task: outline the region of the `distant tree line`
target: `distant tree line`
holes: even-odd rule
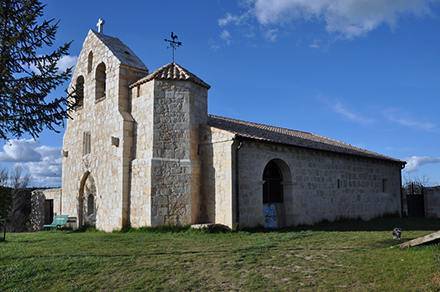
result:
[[[423,193],[423,189],[431,185],[428,177],[425,176],[421,177],[415,177],[405,176],[404,179],[403,183],[402,188],[405,194],[412,194],[416,193],[419,194]]]
[[[31,211],[31,193],[33,189],[28,188],[30,177],[28,174],[24,174],[21,167],[17,167],[9,172],[6,170],[0,170],[0,218],[7,220],[7,231],[18,232],[28,231],[28,222]]]

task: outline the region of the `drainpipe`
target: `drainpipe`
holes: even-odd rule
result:
[[[401,166],[400,174],[399,179],[400,177],[400,195],[401,207],[400,209],[401,213],[400,217],[402,218],[406,216],[405,215],[404,210],[405,212],[404,205],[404,200],[405,202],[406,207],[407,205],[406,198],[404,198],[405,195],[403,191],[402,178],[402,171],[405,167],[406,163],[403,163]]]
[[[233,139],[238,143],[238,144],[235,149],[235,198],[236,210],[235,219],[236,227],[238,228],[239,223],[240,219],[239,202],[239,151],[242,147],[243,146],[243,142],[238,139],[237,137]]]

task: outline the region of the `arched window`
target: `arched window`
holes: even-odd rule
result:
[[[76,80],[75,88],[76,98],[76,106],[77,108],[81,108],[83,106],[84,100],[84,78],[81,74]]]
[[[106,67],[104,63],[101,63],[97,66],[96,71],[96,90],[95,88],[96,95],[95,99],[98,100],[104,98],[105,98],[106,92]]]
[[[263,173],[263,182],[264,180],[263,189],[263,204],[272,203],[283,203],[283,178],[281,170],[278,166],[275,161],[270,161],[266,166]]]
[[[87,215],[89,216],[95,213],[95,207],[94,196],[93,194],[89,194],[87,198]]]
[[[93,53],[91,50],[90,53],[88,55],[88,64],[87,71],[88,73],[92,72],[93,66]]]

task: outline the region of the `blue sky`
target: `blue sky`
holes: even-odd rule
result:
[[[173,30],[185,44],[177,52],[176,61],[212,85],[209,95],[209,109],[210,113],[313,132],[411,162],[402,176],[418,178],[427,177],[430,184],[440,184],[440,38],[440,1],[436,0],[323,0],[157,1],[88,1],[78,0],[73,1],[47,1],[46,17],[60,19],[58,42],[73,41],[70,58],[64,59],[60,67],[73,64],[88,30],[94,29],[99,16],[105,19],[104,33],[120,38],[140,57],[151,71],[171,60],[171,54],[163,40]],[[0,144],[0,167],[9,168],[19,164],[33,175],[33,185],[58,185],[60,181],[59,151],[62,144],[63,128],[59,134],[44,130],[38,141],[22,140],[27,137]]]

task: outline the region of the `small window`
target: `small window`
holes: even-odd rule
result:
[[[387,192],[387,179],[382,179],[382,192],[385,192],[383,193]]]
[[[88,73],[92,72],[93,66],[93,53],[91,50],[88,56],[88,62],[87,71]]]
[[[136,96],[139,97],[140,97],[141,93],[141,88],[139,84],[137,87],[137,91]]]
[[[81,108],[83,107],[84,99],[84,78],[83,76],[79,76],[76,81],[75,87],[76,99],[75,104],[76,102],[76,108]]]
[[[83,137],[83,155],[86,155],[91,153],[91,136],[90,132],[84,132]]]
[[[340,189],[341,187],[341,180],[339,179],[337,179],[337,188]]]
[[[95,100],[99,100],[106,97],[106,67],[104,63],[101,63],[97,66],[96,71],[96,86],[95,90],[96,94]]]

